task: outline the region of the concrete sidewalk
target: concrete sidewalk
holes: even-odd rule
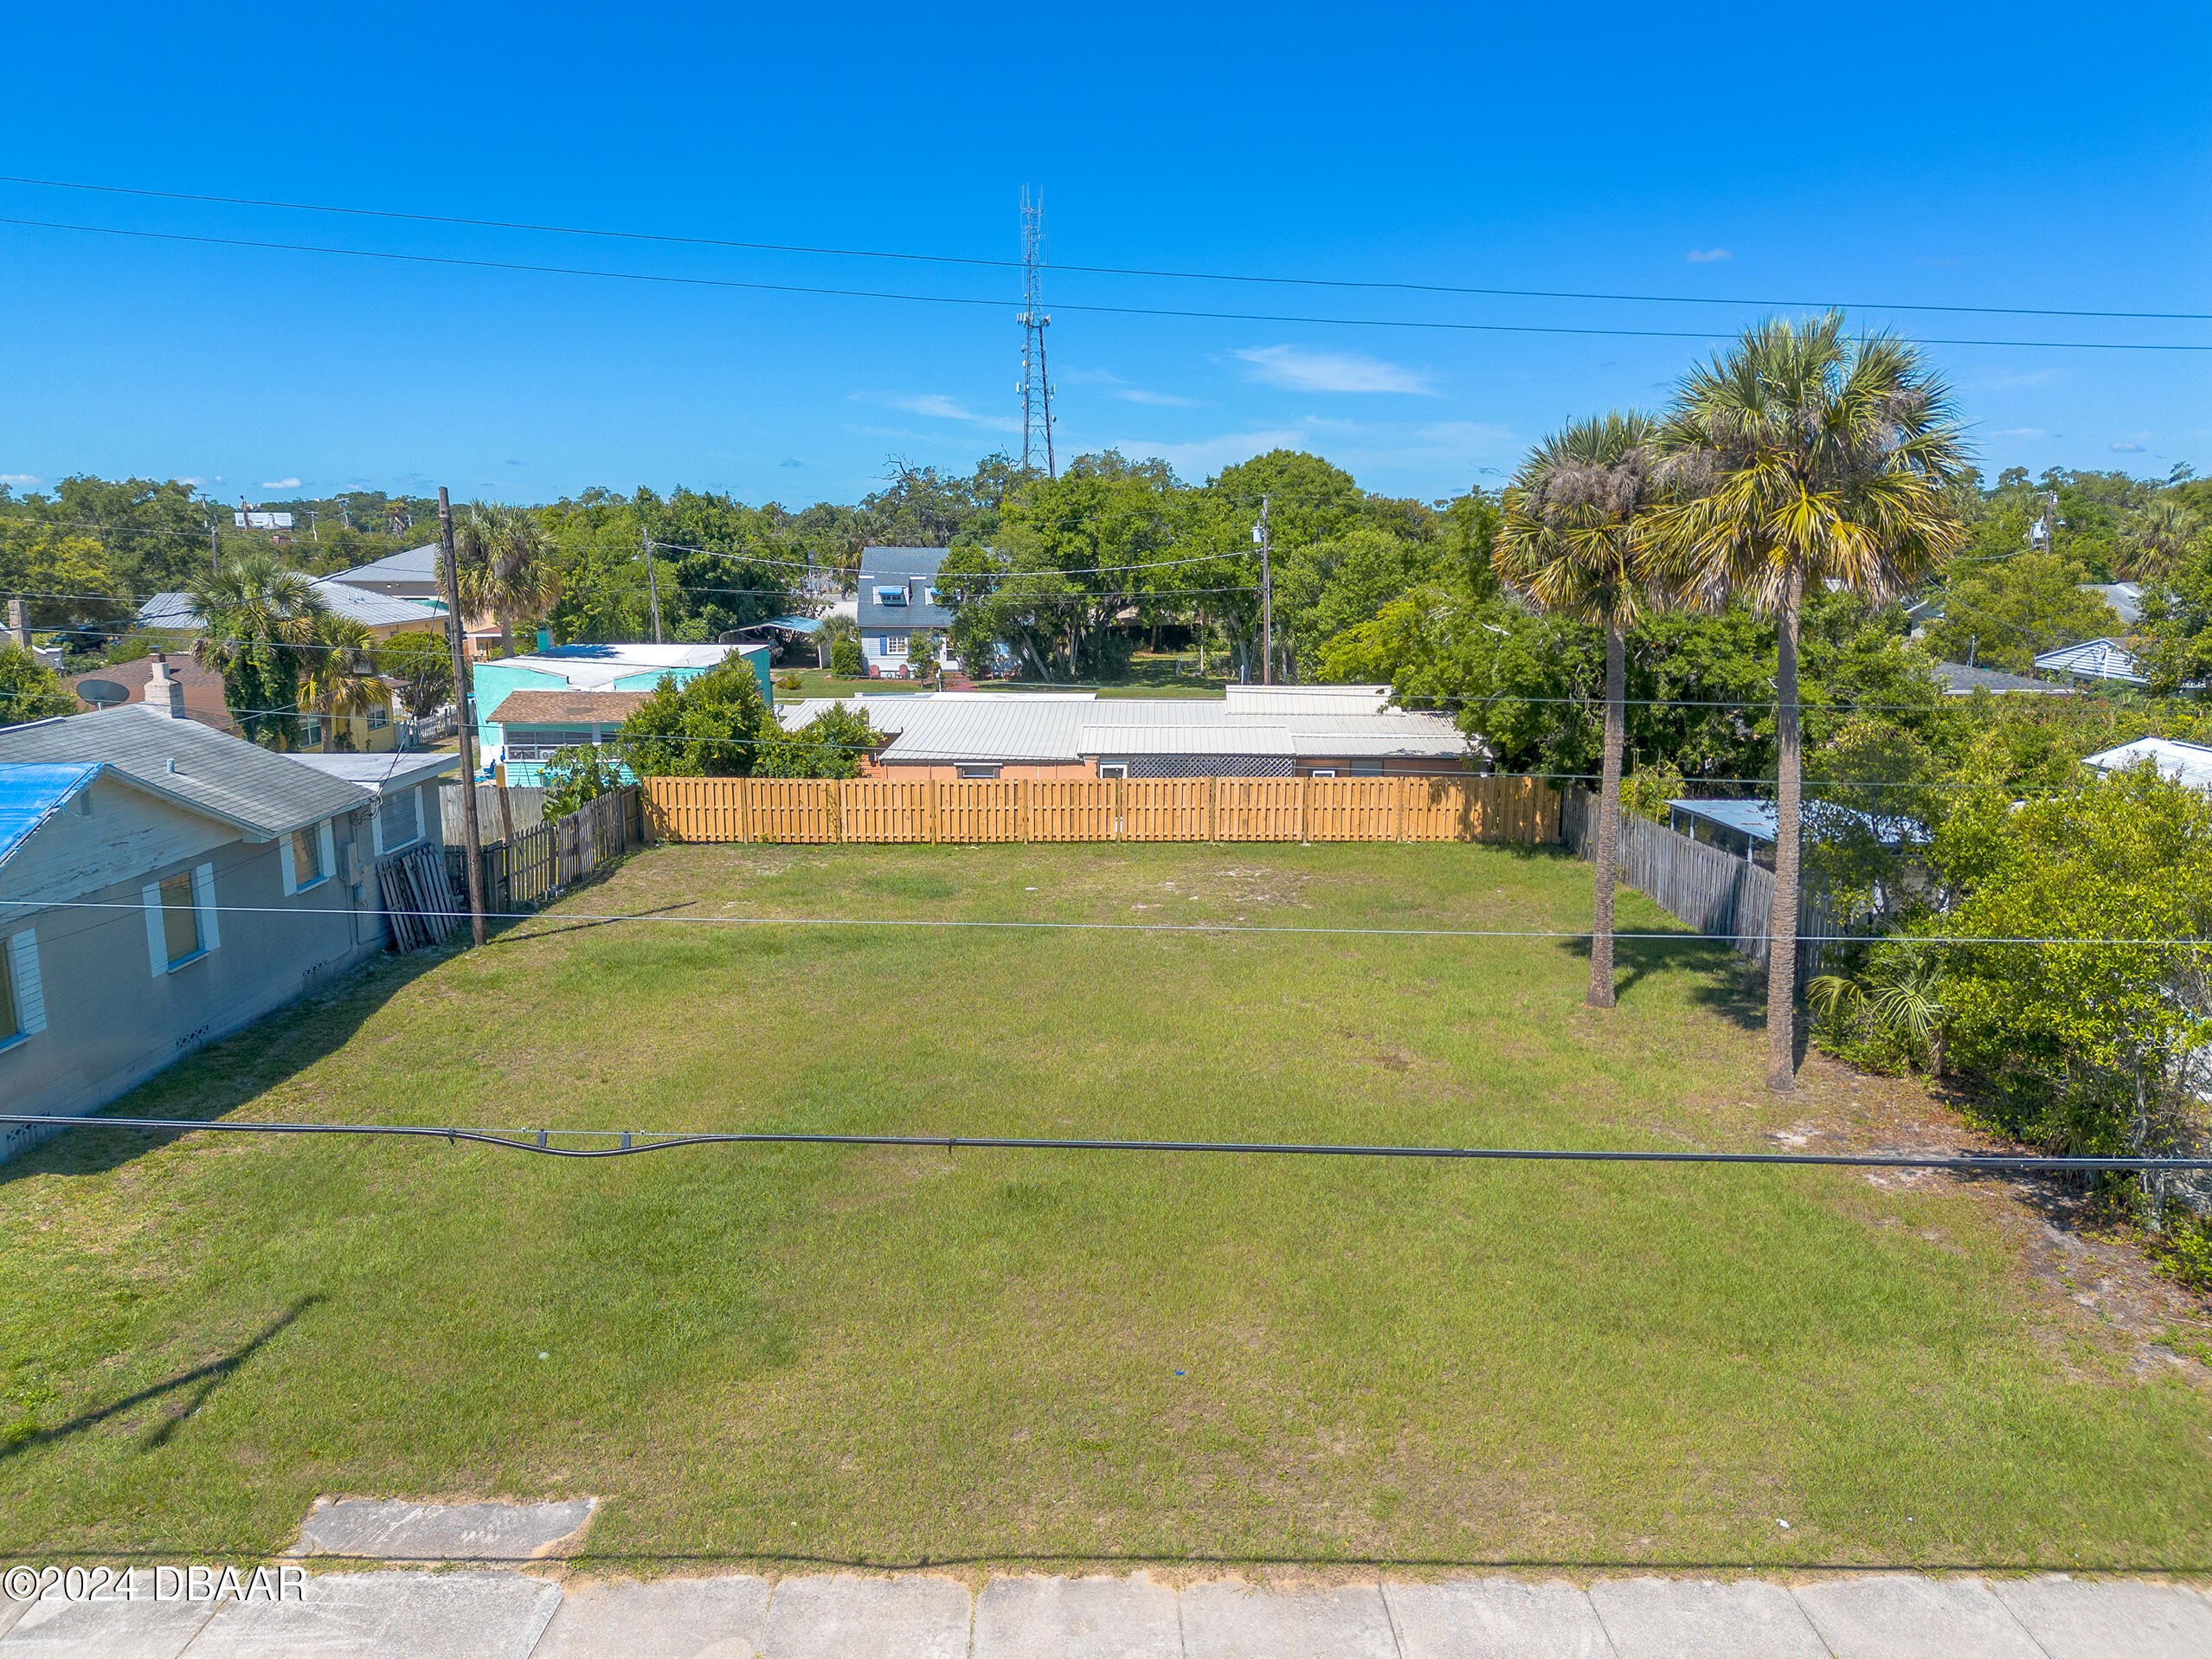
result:
[[[747,1576],[563,1587],[517,1572],[382,1570],[309,1577],[305,1601],[224,1604],[139,1601],[0,1603],[0,1659],[279,1659],[282,1656],[393,1656],[453,1659],[2212,1659],[2212,1601],[2195,1589],[2153,1583],[1874,1576],[1789,1587],[1761,1581],[1604,1579],[1589,1590],[1500,1578],[1430,1584],[1382,1582],[1328,1589],[1270,1590],[1214,1580],[1176,1590],[1146,1579],[993,1578],[979,1593],[936,1577],[800,1576],[771,1581]]]

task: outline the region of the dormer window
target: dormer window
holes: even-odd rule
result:
[[[907,591],[904,585],[896,587],[878,586],[875,590],[878,604],[886,607],[904,607],[908,602]]]

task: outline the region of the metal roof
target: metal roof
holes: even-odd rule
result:
[[[2081,584],[2081,591],[2097,593],[2107,601],[2124,625],[2132,626],[2141,621],[2140,603],[2142,594],[2141,584],[2130,582],[2119,582],[2107,584],[2088,583]]]
[[[3,862],[100,771],[98,764],[33,763],[0,764],[0,864]]]
[[[884,546],[863,549],[858,580],[856,619],[862,630],[888,627],[945,628],[955,620],[951,609],[927,602],[947,549]],[[906,595],[904,604],[888,606],[881,603],[877,588],[898,588]]]
[[[1778,804],[1769,800],[1736,799],[1680,799],[1669,801],[1669,807],[1746,835],[1757,841],[1772,844],[1779,833]],[[1852,821],[1871,829],[1886,844],[1926,841],[1926,827],[1905,818],[1872,815],[1836,803],[1812,800],[1801,804],[1801,829],[1817,836],[1824,825],[1840,827]]]
[[[356,786],[296,763],[295,760],[188,719],[177,719],[140,703],[0,730],[0,762],[103,763],[138,787],[256,837],[273,839],[303,826],[367,805],[373,797]]]
[[[2161,774],[2196,788],[2212,791],[2212,748],[2157,737],[2146,737],[2085,758],[2083,764],[2106,771],[2115,771],[2148,758]]]
[[[141,629],[154,628],[196,629],[202,626],[202,620],[189,594],[180,591],[164,591],[156,594],[142,602],[136,614],[134,626]]]
[[[1381,712],[1388,704],[1392,691],[1389,685],[1231,685],[1225,688],[1225,702],[1232,712],[1275,715],[1322,713],[1374,714]]]
[[[1934,674],[1949,695],[1964,696],[1977,689],[2000,694],[2017,692],[2053,695],[2074,695],[2076,689],[2068,685],[1971,666],[1941,661],[1935,666]]]
[[[442,621],[443,606],[433,607],[427,602],[406,597],[385,595],[354,586],[336,576],[324,576],[310,583],[321,601],[332,613],[370,627]]]
[[[388,789],[406,789],[460,768],[459,753],[412,750],[363,754],[289,752],[284,758],[331,777],[381,794]]]
[[[1095,698],[1086,694],[970,693],[860,696],[840,699],[809,699],[777,709],[785,729],[795,730],[833,706],[864,711],[876,730],[894,735],[878,754],[884,762],[1072,762],[1101,752],[1240,753],[1460,756],[1470,752],[1468,742],[1450,720],[1439,716],[1395,711],[1381,714],[1330,712],[1264,715],[1238,712],[1223,700],[1199,698]],[[1184,728],[1186,736],[1144,736],[1145,731]]]
[[[563,678],[576,690],[597,692],[618,679],[658,670],[709,669],[730,658],[766,651],[764,644],[656,644],[628,643],[576,643],[493,660],[478,666],[524,669]]]
[[[376,583],[382,582],[440,582],[440,545],[434,542],[389,555],[381,559],[337,574],[332,579],[343,582]]]
[[[2106,637],[2045,653],[2034,658],[2034,666],[2040,671],[2123,682],[2140,685],[2148,684],[2146,678],[2138,672],[2133,658],[2119,640]]]

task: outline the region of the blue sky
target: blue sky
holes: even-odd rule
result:
[[[1267,275],[1735,299],[2212,312],[2212,85],[2196,50],[2202,10],[2149,4],[2096,16],[2039,7],[1321,9],[520,8],[149,8],[122,4],[17,13],[1,172],[42,178],[765,242],[1013,258],[1022,187],[1043,193],[1055,261]],[[0,183],[0,217],[478,260],[1004,301],[972,306],[769,293],[201,245],[0,225],[0,473],[19,485],[79,471],[200,478],[224,498],[450,484],[458,495],[544,500],[593,485],[714,487],[794,505],[865,493],[892,456],[963,470],[990,448],[1019,446],[1017,272],[897,261],[711,249],[207,205]],[[1655,403],[1701,341],[1100,315],[1081,305],[1724,334],[1765,307],[1493,298],[1051,273],[1047,275],[1062,453],[1115,444],[1196,478],[1277,443],[1324,453],[1376,490],[1437,498],[1495,478],[1550,426],[1605,406]],[[1939,345],[1990,473],[2008,465],[2212,470],[2211,355]],[[2212,342],[2212,324],[1864,312],[1944,339]]]

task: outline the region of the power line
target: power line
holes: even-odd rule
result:
[[[1085,265],[1058,265],[1054,268],[1082,274],[1500,298],[1526,298],[1584,301],[1889,311],[2131,320],[2212,320],[2212,313],[2086,310],[1931,304],[1761,299],[1543,290]],[[2,176],[0,182],[96,193],[465,227],[747,251],[857,258],[1009,270],[1024,268],[1025,261],[967,256],[771,243],[388,210]]]
[[[646,923],[667,925],[759,926],[959,930],[1408,938],[1501,941],[1566,941],[1591,939],[1591,929],[1460,929],[1199,923],[1110,923],[1037,920],[727,916],[683,916],[659,913],[595,914],[564,910],[550,919],[568,923]],[[2212,939],[2067,936],[1798,934],[1789,936],[1797,944],[1859,944],[1882,942],[1938,945],[2168,948],[2191,950],[2212,948]],[[0,906],[23,910],[69,910],[145,912],[143,903],[0,898]],[[1684,932],[1615,932],[1610,936],[1617,941],[1714,945],[1735,936],[1771,937],[1765,934],[1732,936]],[[318,918],[336,912],[314,907],[217,904],[206,907],[217,912]],[[360,916],[450,918],[450,912],[349,906],[349,913]],[[484,912],[486,921],[526,921],[546,916],[543,911]]]
[[[904,1148],[945,1150],[997,1150],[1420,1159],[1493,1161],[1926,1168],[1959,1174],[2056,1172],[2179,1172],[2212,1169],[2212,1158],[2110,1158],[1981,1154],[1955,1154],[1781,1153],[1778,1154],[1185,1141],[1151,1141],[937,1135],[878,1135],[775,1131],[730,1132],[543,1129],[503,1131],[479,1128],[0,1114],[0,1123],[34,1128],[428,1139],[554,1157],[608,1158],[699,1146],[795,1145]],[[616,1145],[594,1148],[556,1147],[550,1142],[555,1135],[616,1141]]]
[[[0,217],[0,224],[200,245],[304,253],[450,267],[569,276],[704,288],[1002,309],[1006,302],[996,299],[762,282],[385,251]],[[1496,334],[1691,340],[1707,344],[1724,338],[1723,332],[1645,330],[1237,312],[1071,303],[1059,309],[1083,313],[1170,318]],[[1926,337],[1921,344],[1943,346],[2212,353],[2212,344],[1988,339]]]

